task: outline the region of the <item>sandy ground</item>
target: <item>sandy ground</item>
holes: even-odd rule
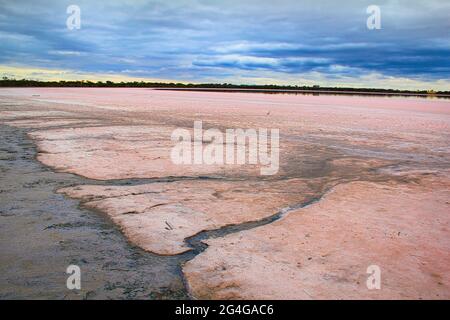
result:
[[[0,89],[0,123],[31,130],[29,135],[37,144],[39,161],[59,172],[73,173],[85,178],[87,183],[61,188],[57,192],[80,200],[85,207],[107,213],[132,242],[151,252],[164,255],[180,254],[193,246],[198,255],[184,265],[183,270],[191,295],[197,298],[273,298],[313,299],[380,298],[449,298],[450,237],[449,230],[450,104],[448,100],[412,98],[363,97],[355,96],[273,95],[247,93],[179,92],[139,89],[37,88],[35,89]],[[256,165],[174,165],[169,158],[171,146],[170,135],[175,128],[191,129],[195,120],[202,120],[205,128],[280,128],[280,169],[275,176],[261,176]],[[377,264],[383,273],[381,290],[368,290],[365,284],[367,266]],[[210,246],[200,248],[195,238],[209,230],[215,234],[203,240]],[[108,186],[100,185],[95,181],[108,181]]]

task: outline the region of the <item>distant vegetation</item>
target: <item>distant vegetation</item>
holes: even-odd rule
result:
[[[80,81],[42,81],[22,79],[18,80],[4,77],[0,81],[0,87],[122,87],[149,88],[186,89],[195,90],[200,89],[219,90],[230,90],[228,89],[239,90],[266,91],[297,91],[302,92],[306,91],[319,92],[353,93],[394,94],[423,95],[450,95],[450,91],[416,90],[418,91],[371,88],[324,87],[321,87],[317,85],[313,86],[283,85],[238,85],[226,83],[220,84],[209,83],[201,84],[170,83],[138,81],[128,82],[116,82],[108,81],[104,82],[100,81],[95,82],[82,80]]]

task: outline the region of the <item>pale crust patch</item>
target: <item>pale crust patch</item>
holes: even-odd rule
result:
[[[283,219],[268,225],[216,239],[210,239],[205,242],[209,245],[206,251],[187,263],[183,268],[193,296],[202,299],[410,299],[450,299],[450,293],[450,186],[447,180],[429,178],[418,185],[379,184],[366,182],[354,182],[337,186],[320,201],[306,208],[291,212]],[[378,265],[381,269],[381,290],[368,290],[366,286],[367,277],[366,270],[369,265]]]
[[[289,205],[302,202],[313,194],[307,183],[299,178],[283,181],[274,182],[210,181],[183,181],[164,183],[156,183],[133,186],[97,186],[87,185],[60,189],[59,191],[73,198],[78,198],[82,200],[84,206],[107,213],[114,222],[118,224],[126,235],[132,242],[146,250],[159,254],[168,255],[178,254],[190,249],[185,243],[185,239],[205,230],[213,230],[229,225],[234,225],[246,222],[259,220],[272,215]],[[283,190],[292,190],[287,193]]]

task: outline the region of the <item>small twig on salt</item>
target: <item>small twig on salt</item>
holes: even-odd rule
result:
[[[173,226],[172,228],[171,224],[169,224],[166,220],[165,222],[168,227],[169,228],[166,227],[167,230],[173,230]]]

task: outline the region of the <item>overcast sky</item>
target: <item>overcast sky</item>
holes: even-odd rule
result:
[[[257,84],[263,83],[381,87],[450,89],[450,0],[351,0],[345,1],[305,0],[250,1],[238,0],[92,1],[22,1],[0,0],[0,71],[2,75],[40,79],[108,79],[117,80],[137,78],[191,82],[223,82]],[[367,7],[373,3],[381,8],[381,30],[369,30],[366,25]],[[81,29],[69,30],[66,25],[67,8],[72,3],[81,8]]]

